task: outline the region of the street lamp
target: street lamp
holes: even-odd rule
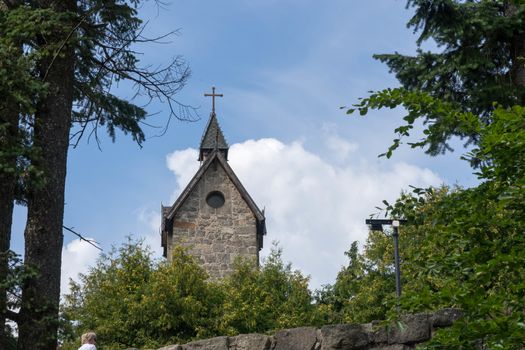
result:
[[[383,232],[383,225],[391,225],[393,228],[394,254],[395,264],[396,290],[396,292],[398,299],[401,295],[400,267],[399,256],[398,242],[399,234],[398,229],[401,224],[406,224],[408,220],[400,219],[366,219],[365,222],[368,226],[369,224],[372,231],[379,231]]]

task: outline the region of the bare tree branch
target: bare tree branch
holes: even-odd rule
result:
[[[75,27],[71,29],[71,30],[61,44],[59,48],[55,53],[50,63],[47,68],[43,78],[44,79],[41,80],[45,82],[48,75],[56,59],[74,33],[80,26],[82,24],[89,14],[89,12],[85,14],[75,26]],[[94,11],[98,8],[94,7],[92,11]]]
[[[65,227],[67,226],[63,225],[63,228],[79,237],[81,241],[84,241],[93,246],[101,251],[103,251],[103,249],[98,246],[98,242],[97,242],[94,240],[88,239],[84,237],[80,234],[73,230],[73,228]]]

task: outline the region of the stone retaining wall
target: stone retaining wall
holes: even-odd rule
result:
[[[402,350],[415,349],[416,345],[429,340],[436,329],[449,326],[462,315],[457,309],[444,309],[433,313],[423,313],[405,316],[401,323],[402,327],[395,325],[387,327],[379,327],[379,322],[364,324],[349,324],[327,325],[319,329],[312,327],[306,327],[290,329],[279,331],[273,335],[251,334],[240,335],[232,337],[225,336],[191,342],[183,345],[171,345],[157,350],[333,350],[349,350],[353,349],[374,350]]]

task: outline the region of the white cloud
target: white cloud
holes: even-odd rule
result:
[[[177,188],[179,192],[175,192],[172,196],[170,200],[170,205],[176,200],[178,193],[183,190],[197,171],[199,166],[198,160],[198,151],[191,148],[187,148],[186,150],[178,151],[172,153],[167,155],[166,160],[167,166],[177,177]]]
[[[337,161],[342,162],[346,161],[351,154],[358,150],[359,146],[356,142],[350,142],[336,133],[337,127],[335,123],[325,123],[322,128],[325,138],[325,144],[329,151],[329,154],[333,155]]]
[[[161,220],[160,211],[144,207],[136,211],[138,222],[140,226],[141,237],[144,241],[145,245],[149,247],[153,253],[154,258],[158,258],[162,256],[162,250],[160,236],[160,229]]]
[[[62,261],[61,284],[61,294],[67,294],[69,291],[69,282],[70,278],[78,282],[78,275],[81,273],[87,273],[90,266],[94,265],[99,255],[100,251],[86,242],[79,239],[72,241],[65,246],[62,251]],[[89,240],[90,238],[85,238]]]
[[[265,238],[264,256],[268,253],[272,241],[278,241],[283,248],[284,258],[305,274],[311,275],[311,286],[315,288],[323,284],[334,282],[336,274],[346,262],[344,252],[355,239],[363,243],[368,231],[363,222],[383,199],[392,200],[410,185],[421,186],[437,185],[442,182],[438,176],[429,170],[405,163],[392,163],[386,170],[364,160],[355,158],[352,162],[331,161],[306,150],[300,142],[285,143],[272,138],[237,143],[230,147],[229,162],[243,184],[259,206],[266,209],[268,234]],[[168,156],[168,167],[176,174],[179,187],[172,195],[176,197],[196,171],[199,162],[195,162],[197,150],[187,149],[174,152]],[[343,153],[350,152],[358,146],[348,142],[348,147],[343,147]],[[345,142],[334,134],[325,136],[340,142]],[[193,164],[187,161],[193,158]]]

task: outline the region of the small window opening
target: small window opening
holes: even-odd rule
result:
[[[221,207],[224,205],[225,201],[224,195],[221,192],[217,191],[212,191],[207,195],[206,200],[207,204],[211,207],[216,209]]]

